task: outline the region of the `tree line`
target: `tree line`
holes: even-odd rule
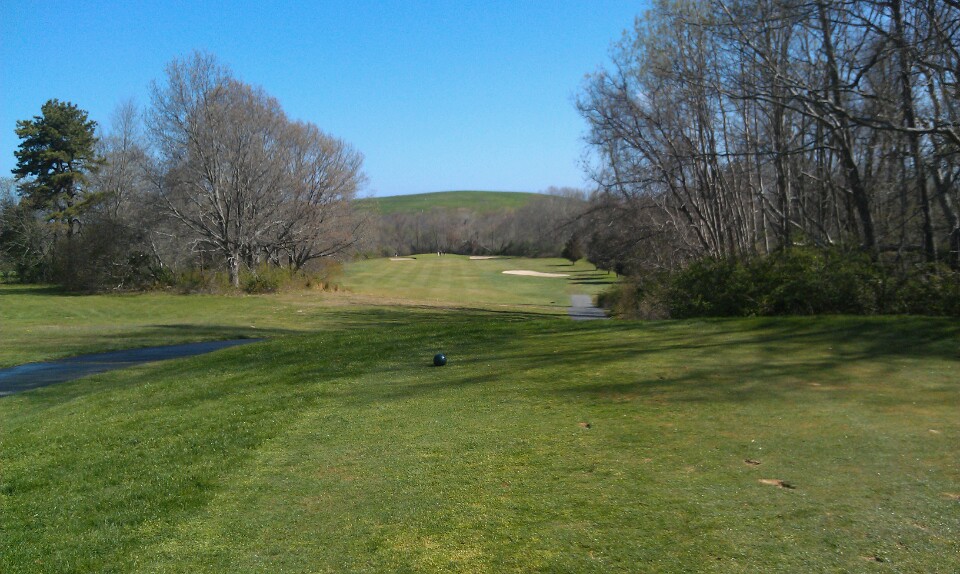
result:
[[[79,289],[123,288],[173,282],[181,275],[212,270],[224,272],[230,286],[239,287],[242,273],[269,267],[304,272],[321,259],[342,253],[360,239],[362,218],[352,212],[351,201],[364,181],[361,154],[346,142],[322,132],[316,125],[288,119],[278,101],[259,88],[240,81],[211,54],[198,53],[169,62],[162,80],[152,83],[150,105],[142,112],[130,103],[118,107],[109,130],[105,134],[73,103],[49,100],[36,117],[17,122],[16,181],[0,199],[0,257],[24,280],[51,281]],[[20,200],[16,202],[10,188],[15,187]]]
[[[588,142],[597,159],[591,173],[599,188],[593,211],[595,231],[587,247],[594,257],[637,274],[680,269],[704,258],[741,261],[798,248],[863,255],[876,264],[906,272],[919,268],[960,270],[960,195],[956,184],[960,167],[960,110],[956,93],[960,68],[960,4],[952,0],[659,0],[614,49],[612,66],[590,76],[576,104],[589,125]]]
[[[371,219],[371,231],[365,247],[368,253],[381,256],[406,255],[419,253],[442,252],[470,255],[503,255],[537,257],[559,257],[566,242],[579,226],[578,216],[585,210],[587,197],[582,190],[566,187],[550,187],[522,207],[485,210],[466,208],[437,208],[381,214],[373,213]]]

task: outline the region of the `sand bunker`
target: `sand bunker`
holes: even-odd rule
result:
[[[499,258],[499,256],[470,256],[469,259],[472,260],[486,260],[495,259]]]
[[[569,277],[569,274],[553,273],[546,273],[534,271],[526,270],[507,270],[502,272],[503,274],[539,277],[554,278]]]
[[[415,259],[416,258],[408,257],[392,257],[391,256],[390,261],[414,261]]]

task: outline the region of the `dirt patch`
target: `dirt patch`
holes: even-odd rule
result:
[[[553,278],[569,277],[569,274],[555,273],[546,273],[528,270],[507,270],[502,272],[504,274],[536,277]]]
[[[790,483],[779,479],[758,479],[761,484],[776,486],[780,488],[789,489],[795,489],[796,487]]]
[[[391,256],[390,261],[415,261],[415,258],[409,257],[392,257]]]
[[[948,499],[955,501],[960,502],[960,493],[943,493],[943,496],[947,498]]]
[[[762,463],[761,462],[756,460],[750,459],[745,459],[744,462],[749,465],[759,465]]]

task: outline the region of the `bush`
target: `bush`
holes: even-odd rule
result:
[[[880,307],[878,285],[882,284],[882,270],[861,254],[803,248],[778,251],[768,256],[741,261],[704,259],[677,273],[671,282],[670,311],[676,317],[713,316],[755,316],[833,314],[864,314],[876,312]]]
[[[757,306],[749,311],[754,315],[866,314],[876,311],[876,290],[871,286],[876,282],[879,271],[867,257],[856,253],[795,248],[774,253],[768,257],[755,259],[746,263],[746,269],[752,283]]]
[[[598,295],[598,306],[608,309],[612,315],[623,318],[633,318],[651,320],[657,320],[669,318],[670,314],[668,305],[665,299],[665,293],[668,286],[668,278],[666,274],[659,273],[646,275],[642,277],[630,277],[603,292]]]
[[[286,283],[291,274],[288,270],[279,267],[266,264],[262,264],[255,269],[243,272],[241,272],[240,283],[241,289],[245,292],[251,294],[258,294],[275,292]]]
[[[198,293],[212,293],[212,294],[229,292],[232,288],[226,274],[194,268],[190,268],[179,272],[171,273],[172,277],[171,285],[178,291],[185,294]]]
[[[757,307],[755,299],[755,288],[747,269],[733,260],[705,258],[694,263],[671,278],[667,291],[667,303],[671,317],[680,318],[714,316],[741,316],[754,314]]]
[[[86,224],[81,233],[69,238],[61,237],[55,241],[44,262],[46,279],[71,291],[88,292],[153,288],[162,283],[166,274],[154,257],[139,248],[141,242],[137,231],[114,221],[102,220]]]
[[[792,248],[763,257],[741,260],[704,258],[679,271],[634,277],[601,296],[600,303],[618,315],[648,318],[672,317],[676,318],[732,316],[778,316],[787,315],[900,313],[960,316],[960,273],[943,266],[922,267],[906,270],[874,261],[862,253],[806,248]]]
[[[953,316],[960,316],[960,271],[954,271],[945,266],[921,266],[905,281],[897,293],[896,299],[891,306],[897,312],[915,314]]]

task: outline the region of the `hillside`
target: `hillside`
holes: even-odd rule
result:
[[[448,191],[361,199],[358,203],[362,205],[375,206],[381,214],[406,213],[413,213],[430,210],[435,208],[452,209],[466,208],[479,213],[486,213],[523,207],[543,194],[524,192],[464,191]]]

